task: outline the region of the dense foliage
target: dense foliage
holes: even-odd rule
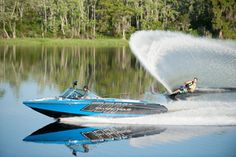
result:
[[[236,5],[235,0],[150,0],[0,0],[0,30],[1,36],[6,38],[27,37],[51,37],[74,38],[93,38],[105,36],[128,38],[131,33],[138,30],[156,29],[165,30],[172,30],[181,31],[197,35],[211,36],[215,37],[236,39]]]

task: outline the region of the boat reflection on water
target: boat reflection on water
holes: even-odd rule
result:
[[[76,156],[76,152],[81,152],[85,153],[90,151],[92,145],[100,144],[100,143],[116,141],[134,138],[137,138],[146,136],[159,134],[165,131],[166,129],[161,127],[153,126],[129,126],[120,125],[116,126],[103,126],[101,125],[94,127],[82,125],[77,125],[65,124],[57,122],[54,122],[34,132],[23,140],[28,142],[32,142],[50,144],[64,144],[72,150],[72,154]]]

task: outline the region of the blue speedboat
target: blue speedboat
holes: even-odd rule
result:
[[[120,117],[128,117],[141,116],[153,114],[158,114],[162,113],[167,112],[167,108],[165,106],[158,104],[150,103],[146,101],[134,100],[126,99],[106,98],[102,98],[98,96],[94,93],[88,90],[79,89],[74,86],[67,89],[61,96],[53,98],[46,98],[24,101],[23,103],[34,110],[50,117],[57,118],[69,117],[76,116],[97,116]]]

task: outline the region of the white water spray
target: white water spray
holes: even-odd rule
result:
[[[227,87],[236,87],[236,41],[227,41],[193,37],[193,36],[182,33],[165,31],[140,31],[133,34],[130,39],[129,43],[132,51],[146,69],[159,81],[164,85],[169,92],[170,92],[177,88],[181,85],[186,81],[195,77],[199,77],[199,86],[204,87],[212,87],[216,88]]]

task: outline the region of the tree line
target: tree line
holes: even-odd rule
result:
[[[0,34],[2,38],[31,37],[43,37],[92,39],[99,37],[114,37],[126,39],[134,32],[138,30],[148,30],[150,29],[182,31],[196,35],[224,38],[236,39],[236,5],[235,0],[148,0],[0,0]]]

